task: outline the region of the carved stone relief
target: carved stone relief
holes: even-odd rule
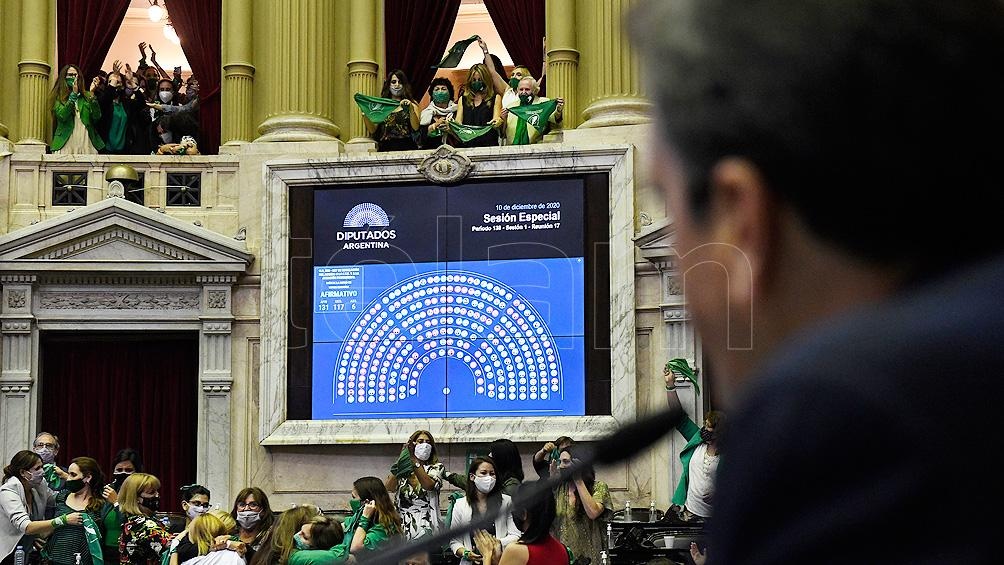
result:
[[[103,309],[114,310],[182,310],[197,309],[200,304],[200,293],[196,291],[190,292],[98,292],[42,292],[39,297],[39,304],[42,309],[69,310]]]

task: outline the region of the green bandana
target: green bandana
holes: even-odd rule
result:
[[[543,130],[548,120],[557,108],[557,100],[549,100],[541,103],[522,106],[516,106],[508,108],[509,112],[519,117],[512,145],[526,145],[530,144],[529,134],[527,129],[528,125],[533,127],[539,131]]]
[[[389,116],[389,115],[399,107],[400,101],[384,98],[367,96],[360,93],[356,93],[353,98],[362,112],[372,123],[383,123]]]
[[[85,536],[87,542],[93,565],[103,565],[103,551],[100,530],[90,514],[83,512],[81,514]]]
[[[691,368],[686,360],[682,358],[674,358],[666,363],[665,368],[670,371],[681,375],[685,377],[691,381],[695,389],[696,394],[700,395],[700,390],[695,371]]]
[[[439,64],[432,68],[456,68],[459,64],[465,52],[472,42],[473,43],[479,39],[479,35],[474,35],[465,40],[460,40],[453,45]]]
[[[407,448],[403,448],[397,461],[391,467],[391,473],[396,477],[401,478],[410,476],[414,470],[414,467],[411,454]]]
[[[449,124],[451,130],[459,139],[465,143],[488,133],[493,129],[491,125],[480,127],[472,126],[461,124],[456,121],[451,121]]]

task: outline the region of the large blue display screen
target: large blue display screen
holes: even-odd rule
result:
[[[445,187],[420,186],[317,190],[314,194],[312,413],[313,419],[584,415],[585,408],[583,184],[579,179],[495,183]]]

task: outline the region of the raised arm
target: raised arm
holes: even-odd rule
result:
[[[500,70],[496,68],[494,61],[489,54],[487,46],[482,39],[478,38],[478,43],[483,52],[485,66],[490,70],[493,87],[498,94],[504,93],[509,86],[505,79],[501,75]]]

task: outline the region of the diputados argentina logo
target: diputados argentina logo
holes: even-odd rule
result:
[[[345,242],[342,249],[349,250],[378,249],[386,249],[391,247],[387,240],[396,239],[397,235],[395,229],[373,229],[377,228],[389,228],[390,224],[389,216],[380,206],[370,203],[362,203],[355,206],[347,213],[343,223],[343,228],[350,228],[350,231],[336,231],[336,240]]]

